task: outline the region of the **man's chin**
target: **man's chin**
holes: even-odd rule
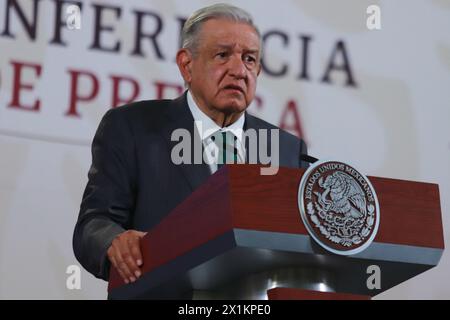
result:
[[[222,104],[220,108],[222,112],[229,113],[239,113],[245,111],[248,107],[248,106],[245,101],[241,101],[240,99],[239,101],[232,99],[234,100],[227,101],[227,102]]]
[[[232,106],[228,106],[221,109],[222,112],[227,114],[240,113],[244,112],[247,108],[248,107],[242,106],[236,106],[230,105]]]

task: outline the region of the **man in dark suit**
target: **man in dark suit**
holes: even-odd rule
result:
[[[307,166],[300,159],[300,154],[306,154],[306,146],[303,141],[262,120],[248,114],[246,110],[254,98],[257,78],[260,72],[260,35],[249,14],[238,8],[227,5],[214,5],[195,12],[187,21],[182,32],[182,47],[177,54],[177,63],[188,89],[182,96],[174,100],[142,101],[108,111],[101,121],[92,144],[92,165],[89,171],[89,180],[84,193],[73,239],[74,252],[81,264],[96,277],[107,280],[111,263],[127,283],[136,281],[141,275],[142,258],[139,243],[145,232],[160,222],[171,210],[185,199],[227,160],[228,137],[233,136],[231,153],[236,163],[263,162],[260,157],[253,157],[246,133],[252,130],[268,135],[263,139],[267,144],[258,144],[258,155],[264,146],[278,154],[279,166],[296,168]],[[202,162],[197,164],[190,161],[179,163],[173,150],[178,146],[173,133],[184,128],[202,147]],[[275,141],[269,130],[275,130],[279,135]],[[225,138],[218,144],[220,136]]]

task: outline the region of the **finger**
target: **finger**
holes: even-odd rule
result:
[[[131,254],[125,258],[134,276],[137,278],[141,276],[141,271],[139,267],[139,262],[143,263],[142,262],[142,258],[141,254],[140,249],[139,237],[135,236],[129,238],[127,242],[128,246],[128,252]]]
[[[143,260],[140,245],[140,239],[139,237],[135,237],[132,241],[129,242],[129,248],[136,265],[138,269],[135,273],[136,276],[139,277],[141,273],[139,267],[143,264]]]
[[[139,237],[140,238],[144,237],[147,233],[148,232],[144,232],[136,231],[136,233]]]
[[[116,259],[115,259],[113,255],[110,260],[111,260],[115,268],[125,283],[128,284],[129,282],[128,278],[126,276],[118,266]]]
[[[143,259],[141,250],[140,246],[140,242],[139,240],[139,245],[137,249],[139,250],[132,251],[133,254],[136,259],[136,263],[139,267],[142,266],[143,262]],[[147,235],[148,232],[144,232],[136,231],[137,236],[141,239],[146,235]]]
[[[124,280],[128,285],[129,281],[125,275],[119,267],[117,261],[115,257],[116,251],[114,247],[112,245],[108,250],[107,252],[109,260],[111,261],[111,263],[117,271],[123,280]]]
[[[134,276],[128,261],[130,260],[131,254],[129,251],[128,246],[128,245],[122,241],[121,240],[117,247],[116,254],[116,258],[119,269],[124,273],[126,277],[130,282],[134,282],[136,280]]]

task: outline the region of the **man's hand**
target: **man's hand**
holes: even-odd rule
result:
[[[126,283],[135,282],[142,274],[140,267],[143,263],[140,247],[140,239],[147,233],[134,230],[128,230],[118,235],[113,241],[107,252],[108,257],[112,264]]]

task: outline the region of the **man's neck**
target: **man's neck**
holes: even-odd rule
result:
[[[219,113],[217,119],[212,118],[217,124],[223,128],[231,125],[237,121],[241,116],[244,112],[239,112],[241,113],[235,113],[229,114]]]

